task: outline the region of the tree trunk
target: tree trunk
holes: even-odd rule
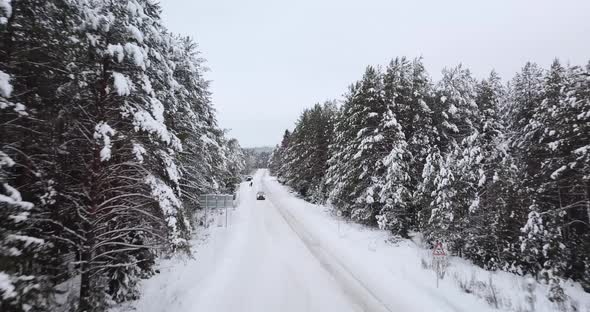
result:
[[[590,183],[586,183],[586,207],[588,220],[588,224],[590,227]]]
[[[81,254],[81,259],[82,263],[81,268],[80,294],[78,312],[90,312],[92,307],[91,304],[91,296],[90,269],[90,264],[89,262],[91,258],[90,250],[86,245]]]

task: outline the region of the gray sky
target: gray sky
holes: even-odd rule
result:
[[[292,128],[302,110],[326,99],[340,98],[350,84],[361,78],[366,65],[383,65],[396,56],[423,56],[427,69],[435,79],[440,77],[440,70],[446,66],[453,66],[461,62],[471,69],[476,76],[483,77],[494,67],[505,80],[512,77],[529,59],[547,67],[555,56],[566,62],[581,65],[590,60],[590,0],[424,0],[420,1],[370,0],[357,1],[339,0],[298,0],[294,1],[266,0],[161,0],[165,25],[172,31],[193,37],[197,41],[211,71],[206,75],[212,82],[213,99],[221,127],[231,129],[230,136],[238,138],[243,147],[278,144],[285,128]]]

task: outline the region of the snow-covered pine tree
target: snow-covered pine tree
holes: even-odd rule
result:
[[[588,177],[584,172],[584,150],[590,141],[587,134],[589,115],[582,113],[588,109],[588,101],[583,95],[579,98],[574,95],[583,88],[585,76],[580,68],[565,68],[556,60],[546,74],[543,85],[542,100],[535,109],[528,124],[524,129],[526,136],[521,143],[527,158],[528,185],[531,191],[531,197],[535,200],[546,223],[548,232],[543,247],[543,256],[540,260],[543,267],[542,274],[549,283],[552,275],[585,279],[578,269],[586,266],[585,260],[577,255],[583,250],[588,251],[588,244],[584,240],[588,235],[588,226],[582,226],[588,219],[588,199],[587,195]]]
[[[289,130],[285,130],[280,145],[277,145],[273,152],[271,156],[270,162],[269,164],[271,173],[277,176],[279,180],[285,182],[283,177],[284,173],[284,164],[285,154],[289,144],[291,133]]]
[[[565,69],[556,60],[546,75],[545,80],[542,86],[541,98],[532,109],[532,114],[523,129],[524,135],[518,145],[522,149],[526,172],[523,186],[529,191],[528,195],[534,206],[545,226],[540,247],[541,252],[536,254],[536,263],[529,263],[530,268],[536,272],[540,270],[544,271],[546,276],[545,280],[549,282],[549,274],[563,274],[564,265],[561,261],[561,255],[569,250],[564,250],[562,242],[563,228],[563,219],[565,212],[562,208],[561,188],[555,180],[559,167],[551,171],[546,165],[546,159],[554,157],[554,153],[558,147],[559,141],[555,142],[551,137],[556,134],[555,122],[552,118],[557,107],[566,98],[563,91],[566,87]],[[535,249],[525,248],[529,227],[524,227],[523,232],[523,252],[529,251],[534,253]]]
[[[71,53],[65,46],[76,24],[76,20],[73,16],[75,7],[69,3],[27,0],[4,2],[0,13],[0,31],[2,38],[0,45],[0,132],[1,174],[0,183],[3,187],[0,193],[5,200],[0,203],[3,217],[0,232],[7,235],[0,243],[5,249],[1,251],[3,260],[0,269],[5,275],[2,284],[16,287],[0,296],[0,310],[5,311],[47,311],[53,289],[49,282],[60,282],[68,276],[63,274],[65,267],[60,258],[60,253],[64,245],[60,226],[56,219],[59,205],[55,200],[62,187],[64,178],[56,165],[57,161],[64,156],[62,145],[65,141],[62,135],[60,112],[65,108],[57,98],[57,91],[69,80],[67,66]]]
[[[314,177],[313,178],[311,198],[313,202],[325,203],[327,200],[326,177],[328,168],[329,148],[333,141],[334,137],[334,133],[335,123],[338,117],[339,111],[335,101],[326,101],[322,106],[317,118],[315,120],[317,126],[314,137],[317,147],[314,152],[314,158],[316,162],[312,164],[313,166]]]
[[[570,250],[576,250],[575,256],[565,273],[566,277],[570,277],[581,282],[586,291],[590,291],[590,113],[590,62],[583,68],[575,67],[571,70],[571,89],[565,90],[566,96],[557,114],[559,122],[555,127],[560,129],[555,139],[565,143],[560,146],[560,157],[551,160],[558,162],[546,164],[553,168],[561,168],[567,164],[567,172],[562,172],[555,177],[564,185],[571,185],[571,187],[562,188],[565,201],[561,204],[567,208],[566,223],[566,244]]]
[[[375,188],[379,193],[379,201],[383,205],[377,216],[377,221],[379,228],[389,230],[404,237],[408,237],[408,233],[415,225],[413,221],[415,216],[412,206],[410,172],[409,164],[411,159],[404,133],[393,112],[388,108],[384,115],[378,128],[378,132],[383,136],[382,143],[388,154],[376,163],[375,166],[377,181]]]
[[[291,135],[289,140],[289,144],[285,152],[283,160],[284,162],[282,177],[285,179],[285,183],[304,196],[306,196],[309,185],[308,177],[310,176],[310,164],[308,160],[313,150],[312,142],[309,141],[312,132],[310,119],[312,113],[310,109],[305,109],[296,124],[296,126]]]
[[[211,118],[212,110],[210,106],[210,96],[207,90],[207,83],[203,77],[203,60],[199,58],[197,46],[190,38],[182,37],[172,37],[167,51],[171,61],[175,64],[173,68],[173,76],[177,84],[173,90],[174,96],[170,98],[177,102],[170,114],[169,124],[182,144],[183,148],[178,154],[179,168],[181,174],[180,181],[181,199],[191,213],[198,207],[198,195],[211,191],[211,183],[209,155],[204,151],[205,140],[208,127],[208,122]]]
[[[47,295],[48,289],[47,274],[38,269],[48,262],[48,244],[37,231],[31,230],[35,225],[34,219],[39,217],[39,210],[35,209],[33,203],[23,200],[20,192],[9,183],[16,179],[14,167],[27,165],[22,163],[17,163],[8,155],[16,152],[22,156],[23,151],[19,150],[18,142],[11,142],[7,140],[15,134],[12,125],[20,118],[26,118],[28,114],[24,106],[10,101],[13,89],[9,75],[4,72],[0,69],[0,132],[4,133],[0,141],[0,302],[0,310],[5,311],[41,311],[47,308]]]
[[[325,200],[324,185],[324,181],[327,169],[328,149],[332,139],[333,124],[336,116],[337,110],[334,103],[328,101],[322,105],[318,104],[311,108],[304,111],[297,122],[294,130],[289,136],[287,148],[283,150],[279,148],[275,155],[282,152],[283,156],[281,160],[283,168],[280,177],[284,180],[286,184],[298,191],[301,195],[315,202],[321,202]]]
[[[186,248],[190,227],[183,201],[188,193],[182,179],[189,170],[181,170],[179,158],[185,144],[197,155],[201,171],[193,177],[200,190],[223,188],[235,180],[240,166],[241,150],[235,142],[226,139],[216,123],[209,99],[208,84],[202,77],[203,70],[194,45],[190,40],[174,37],[162,27],[159,16],[160,8],[154,1],[132,0],[110,2],[98,1],[52,1],[22,0],[2,3],[0,11],[0,82],[1,180],[2,209],[8,201],[6,223],[0,222],[3,237],[0,245],[21,248],[19,256],[2,262],[0,269],[10,279],[23,277],[7,297],[17,294],[20,300],[0,300],[2,311],[50,311],[52,284],[59,284],[79,274],[81,278],[79,311],[97,311],[105,308],[108,300],[120,301],[138,297],[136,281],[151,274],[151,266],[158,253]],[[185,136],[199,142],[198,149],[184,140]],[[73,273],[65,268],[73,264],[77,270]]]
[[[534,112],[536,106],[540,103],[542,94],[543,71],[536,63],[527,62],[520,72],[513,78],[510,85],[511,89],[510,100],[506,106],[507,115],[505,117],[510,120],[510,127],[513,132],[521,131],[528,123]],[[520,142],[515,137],[515,145]]]
[[[452,68],[443,70],[442,77],[436,88],[436,101],[433,105],[434,116],[433,116],[439,139],[436,143],[444,153],[454,147],[473,132],[477,128],[480,118],[476,98],[476,81],[471,75],[470,71],[460,64],[459,66]]]
[[[362,143],[378,156],[379,150],[372,137],[363,142],[359,138],[365,134],[358,104],[362,81],[351,87],[335,129],[335,137],[330,149],[326,184],[333,204],[349,216],[359,202],[354,195],[365,186],[361,168],[369,168],[374,174],[365,190],[387,190],[390,195],[382,197],[383,216],[395,216],[391,199],[396,191],[416,188],[407,202],[421,208],[421,201],[428,202],[426,208],[408,213],[420,221],[409,221],[424,231],[430,240],[443,238],[450,241],[452,250],[489,269],[501,268],[512,272],[539,274],[552,284],[552,298],[559,297],[559,277],[572,277],[587,285],[589,259],[571,251],[588,249],[588,147],[587,125],[588,85],[588,70],[577,67],[564,69],[556,62],[545,77],[538,66],[528,62],[508,87],[508,97],[497,75],[492,74],[480,83],[476,83],[467,70],[461,67],[445,71],[433,98],[429,80],[419,60],[411,64],[403,58],[391,62],[384,76],[384,100],[391,112],[384,114],[378,130],[371,133],[383,135],[383,151],[390,152],[388,167],[378,162],[366,167],[354,158]],[[285,166],[288,162],[273,161],[273,165],[294,173],[299,166]],[[390,228],[400,227],[383,218],[379,222]],[[385,130],[387,121],[396,121],[399,126]],[[409,166],[410,183],[406,184],[405,171]],[[288,159],[297,159],[298,152],[288,154]],[[305,146],[304,151],[314,150],[315,144]],[[278,148],[272,159],[280,159]],[[410,161],[407,167],[403,154]],[[385,188],[388,177],[392,182]],[[415,174],[418,167],[422,175]]]
[[[400,228],[398,233],[406,236],[410,230],[417,230],[419,225],[418,216],[422,206],[426,205],[423,200],[424,196],[418,192],[418,187],[422,179],[422,172],[433,138],[434,130],[432,124],[432,112],[428,103],[433,100],[431,83],[420,58],[415,59],[411,62],[403,57],[392,60],[389,64],[384,75],[384,82],[385,98],[393,113],[394,118],[401,127],[404,140],[395,139],[397,148],[390,147],[392,153],[404,158],[402,163],[398,159],[393,165],[397,171],[402,170],[407,176],[401,173],[394,179],[404,180],[403,185],[398,181],[389,183],[390,187],[399,185],[404,197],[403,209],[405,217],[404,225]],[[392,134],[386,136],[399,138],[399,134]],[[391,171],[390,178],[395,176]]]
[[[534,274],[535,275],[543,269],[543,247],[550,238],[546,236],[550,234],[546,230],[547,225],[545,224],[537,204],[534,201],[529,208],[529,212],[527,217],[526,224],[522,227],[521,243],[520,247],[521,251],[521,260],[525,265],[525,272]]]
[[[543,71],[536,63],[527,62],[520,72],[510,81],[508,100],[504,109],[504,119],[508,121],[508,138],[514,162],[514,172],[519,177],[516,181],[512,194],[509,198],[512,220],[511,224],[516,223],[519,228],[524,228],[528,218],[531,224],[536,224],[536,220],[530,220],[531,217],[537,218],[538,208],[534,203],[531,194],[530,172],[527,163],[533,159],[528,159],[525,141],[527,134],[525,129],[533,115],[536,107],[542,99],[542,82]],[[518,233],[519,240],[513,240],[513,235],[503,237],[513,245],[519,247],[515,263],[511,264],[512,270],[519,272],[530,272],[534,274],[539,270],[539,266],[535,261],[537,253],[532,249],[532,254],[522,255],[522,233]],[[530,229],[535,229],[531,225]],[[535,214],[531,214],[534,210]]]
[[[453,148],[444,154],[439,151],[437,147],[433,147],[427,158],[423,173],[424,179],[421,192],[423,193],[430,194],[430,206],[422,211],[429,211],[422,227],[426,235],[426,239],[430,242],[442,241],[448,244],[448,249],[456,254],[461,255],[460,252],[462,250],[463,238],[461,231],[464,224],[461,218],[464,214],[463,207],[455,204],[459,203],[458,197],[461,197],[457,188],[460,182],[457,176],[459,173],[455,171],[458,160],[459,154],[458,148]]]
[[[411,157],[409,166],[410,170],[410,189],[412,193],[412,198],[409,210],[413,212],[413,228],[420,231],[420,216],[424,214],[429,214],[428,209],[424,212],[421,211],[430,204],[426,200],[430,197],[420,192],[420,185],[422,181],[422,175],[427,156],[436,139],[436,133],[433,121],[433,114],[432,107],[435,101],[434,90],[430,77],[425,69],[421,58],[415,58],[412,63],[412,83],[411,96],[409,99],[410,114],[406,115],[412,118],[401,122],[405,134],[408,145],[408,150]]]
[[[415,216],[413,209],[410,165],[412,161],[406,138],[414,134],[414,127],[412,123],[416,114],[412,81],[413,77],[412,66],[404,57],[392,60],[389,64],[383,77],[384,91],[384,99],[387,107],[380,121],[377,132],[382,135],[382,158],[375,165],[377,182],[376,189],[379,195],[379,200],[383,205],[377,217],[379,228],[390,230],[403,236],[407,236],[409,229],[416,225],[413,221]]]
[[[446,241],[450,250],[461,255],[465,243],[463,231],[468,227],[466,218],[470,204],[469,196],[462,190],[470,186],[468,180],[462,175],[467,174],[460,166],[463,150],[462,143],[471,144],[476,135],[480,118],[477,103],[476,105],[475,81],[468,70],[460,65],[454,68],[443,70],[443,76],[437,87],[436,94],[437,101],[433,108],[434,113],[433,118],[437,131],[436,147],[432,148],[423,173],[424,180],[421,187],[421,194],[430,194],[430,213],[424,212],[424,217],[428,216],[428,225],[425,229],[426,236],[429,241]]]
[[[505,89],[496,73],[478,84],[462,66],[445,72],[434,93],[420,60],[410,63],[402,58],[391,62],[383,78],[384,102],[389,111],[383,114],[376,131],[366,131],[361,97],[363,81],[351,86],[335,126],[334,138],[330,146],[326,185],[331,203],[350,217],[353,210],[359,208],[359,190],[378,190],[383,196],[375,206],[383,207],[379,224],[391,229],[405,227],[398,224],[392,198],[413,189],[409,200],[396,202],[412,203],[415,208],[406,209],[414,219],[407,223],[424,232],[429,240],[443,239],[450,242],[451,250],[488,269],[501,269],[522,274],[532,273],[551,283],[550,299],[556,301],[563,297],[559,279],[565,277],[576,279],[588,288],[588,226],[590,213],[588,201],[588,118],[590,66],[564,68],[556,61],[546,75],[536,64],[528,63]],[[290,143],[287,135],[274,153],[271,166],[286,173],[298,171],[299,166],[289,166],[289,160],[297,159],[305,169],[305,159],[298,159],[299,152],[287,153]],[[378,161],[368,166],[355,158],[361,145],[370,149],[376,155],[387,150],[387,166]],[[363,172],[373,172],[372,179],[363,180]],[[317,143],[313,143],[300,150],[313,150]],[[382,144],[374,144],[379,135],[383,136]],[[297,127],[297,136],[304,132]]]
[[[387,107],[385,103],[383,91],[382,74],[378,69],[368,66],[362,80],[350,89],[350,93],[345,101],[342,113],[336,125],[335,132],[335,141],[331,153],[330,168],[327,181],[331,189],[329,199],[348,216],[354,220],[364,223],[371,224],[376,224],[376,217],[380,210],[379,198],[376,189],[379,183],[376,170],[376,165],[384,155],[383,135],[379,131],[378,127],[386,111]]]
[[[359,129],[357,126],[349,122],[348,118],[353,114],[353,98],[360,87],[360,81],[350,85],[345,98],[343,106],[334,126],[334,136],[333,141],[329,148],[328,170],[326,176],[326,184],[328,191],[328,202],[341,210],[344,216],[350,217],[350,195],[355,178],[354,169],[350,162],[353,156],[353,152],[351,143]]]
[[[514,163],[510,154],[509,143],[507,139],[505,125],[502,121],[500,111],[506,100],[506,92],[498,75],[493,70],[489,77],[480,82],[477,86],[477,102],[481,119],[475,133],[462,141],[463,153],[458,165],[462,174],[462,183],[469,186],[463,189],[468,207],[468,214],[467,218],[470,225],[465,232],[465,246],[464,255],[479,265],[489,269],[498,269],[515,260],[513,256],[516,251],[513,245],[509,243],[518,240],[519,224],[515,222],[516,213],[509,204],[516,177],[513,172]]]
[[[227,164],[227,171],[228,175],[225,182],[225,188],[226,192],[232,193],[236,191],[236,187],[241,181],[241,175],[244,171],[245,167],[245,159],[243,151],[237,139],[229,139],[225,145],[226,149]]]
[[[63,90],[64,97],[68,96],[71,108],[68,112],[67,135],[70,142],[66,147],[72,156],[68,161],[70,186],[67,195],[69,205],[64,206],[63,215],[70,218],[69,230],[77,234],[69,239],[76,243],[81,281],[79,310],[86,311],[100,308],[104,300],[101,296],[110,296],[118,302],[138,297],[136,285],[138,278],[150,274],[156,247],[170,245],[176,248],[186,246],[188,224],[179,197],[179,174],[175,161],[175,153],[181,150],[180,140],[167,128],[165,111],[173,105],[167,92],[175,86],[170,65],[166,59],[166,34],[159,22],[159,7],[152,3],[131,0],[117,3],[87,2],[81,4],[80,13],[81,25],[77,32],[76,61],[70,68],[73,82]]]

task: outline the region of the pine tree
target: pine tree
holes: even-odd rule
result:
[[[389,178],[388,188],[392,189],[399,199],[398,212],[403,215],[403,222],[396,227],[395,232],[407,237],[409,231],[417,230],[419,226],[418,215],[421,208],[424,204],[422,194],[417,190],[422,179],[422,172],[431,143],[434,131],[432,124],[432,111],[429,107],[432,97],[432,86],[420,58],[411,62],[402,57],[391,61],[387,68],[384,78],[385,99],[401,129],[402,133],[385,134],[386,139],[395,142],[393,146],[389,146],[390,153]],[[395,157],[395,162],[390,158]]]
[[[336,105],[335,101],[326,101],[321,108],[321,110],[316,119],[316,125],[317,125],[314,137],[314,141],[317,146],[314,156],[313,170],[316,174],[313,179],[312,188],[313,190],[311,195],[314,202],[324,203],[327,201],[328,193],[326,186],[327,173],[328,169],[329,149],[334,140],[334,135],[335,123],[338,117],[339,111]]]
[[[409,230],[413,227],[414,211],[410,209],[411,205],[410,164],[410,156],[404,134],[392,111],[389,110],[385,113],[378,132],[383,135],[385,147],[389,152],[386,156],[375,165],[377,170],[378,180],[382,184],[377,184],[377,188],[379,192],[379,200],[383,205],[377,217],[378,226],[382,229],[387,229],[407,238]]]
[[[461,255],[465,244],[463,230],[468,226],[466,217],[471,205],[469,195],[462,191],[470,185],[468,177],[469,172],[462,168],[461,160],[464,146],[472,145],[477,133],[480,117],[476,101],[475,82],[468,70],[459,65],[457,68],[443,70],[443,77],[437,86],[436,95],[438,101],[434,107],[433,121],[436,127],[437,138],[427,160],[423,175],[424,180],[421,187],[421,193],[430,197],[430,214],[427,210],[422,212],[424,220],[428,219],[428,225],[425,229],[427,239],[431,241],[447,241],[450,250]]]
[[[372,224],[376,222],[375,218],[380,210],[379,200],[376,185],[378,178],[375,170],[376,164],[384,154],[383,149],[383,135],[378,132],[378,126],[387,109],[383,94],[382,75],[378,70],[372,67],[368,67],[362,80],[351,88],[335,130],[335,144],[331,154],[330,164],[334,164],[334,168],[329,171],[327,181],[331,187],[330,200],[344,211],[347,216],[360,222]]]
[[[13,289],[5,291],[0,302],[0,309],[4,311],[45,311],[49,309],[49,299],[53,290],[49,281],[63,281],[65,266],[59,260],[59,252],[64,243],[54,237],[62,238],[55,220],[58,204],[55,199],[60,190],[61,178],[55,162],[63,156],[62,145],[64,141],[60,134],[60,112],[63,107],[56,100],[58,91],[69,80],[67,68],[70,51],[63,46],[71,35],[76,22],[74,17],[75,7],[65,2],[27,1],[14,1],[3,5],[0,18],[0,94],[0,174],[2,219],[0,229],[4,236],[0,240],[2,263],[3,285],[13,285]]]
[[[240,174],[244,171],[245,167],[245,160],[243,151],[239,144],[238,139],[229,139],[226,144],[227,166],[228,176],[225,182],[227,191],[228,192],[232,193],[236,191],[236,185],[240,183],[241,179]]]
[[[466,241],[465,256],[485,268],[495,269],[507,265],[503,262],[507,253],[515,253],[514,249],[507,241],[514,241],[518,239],[519,225],[514,222],[515,213],[509,205],[509,199],[515,178],[512,172],[514,163],[509,149],[505,126],[500,116],[500,111],[506,98],[506,93],[497,74],[493,70],[489,77],[477,85],[477,102],[481,118],[477,131],[462,142],[463,153],[459,165],[463,174],[461,179],[468,186],[464,190],[468,207],[468,221],[470,225],[466,232]]]
[[[323,186],[331,204],[346,216],[359,222],[372,224],[376,217],[378,226],[406,237],[415,229],[425,232],[428,241],[445,240],[453,253],[464,257],[487,269],[501,269],[521,274],[532,274],[550,285],[549,300],[562,303],[565,298],[560,279],[571,278],[581,282],[585,288],[589,286],[588,225],[590,218],[588,182],[589,168],[588,118],[590,66],[565,68],[556,61],[547,72],[528,62],[506,88],[494,72],[478,83],[463,66],[444,71],[442,80],[433,88],[420,59],[410,62],[403,58],[392,60],[383,75],[366,72],[362,80],[351,86],[334,125]],[[315,174],[322,171],[310,161],[323,143],[315,139],[318,135],[315,108],[304,112],[293,133],[286,132],[283,142],[273,153],[271,168],[290,185],[307,193],[315,184]]]
[[[525,171],[525,177],[521,186],[528,191],[526,195],[533,201],[530,205],[532,211],[529,215],[529,223],[533,215],[538,214],[543,220],[546,229],[540,242],[542,246],[530,250],[536,257],[535,261],[530,261],[526,265],[526,270],[537,272],[553,261],[548,256],[558,251],[548,252],[547,248],[557,248],[561,239],[560,220],[561,216],[557,214],[546,214],[556,206],[556,201],[545,202],[552,197],[547,197],[552,187],[547,185],[548,172],[542,164],[544,158],[550,157],[551,151],[548,145],[543,143],[544,131],[549,130],[546,126],[547,108],[559,101],[561,85],[564,71],[558,63],[554,63],[553,70],[549,72],[545,83],[545,90],[541,90],[531,109],[531,113],[528,117],[528,123],[520,130],[523,135],[518,142]],[[523,234],[527,235],[529,227],[523,228]],[[524,247],[526,242],[526,235],[521,238]],[[535,252],[542,247],[543,253]],[[528,251],[522,248],[523,252]]]
[[[274,150],[271,156],[270,165],[270,171],[279,178],[279,181],[284,181],[285,167],[284,169],[285,159],[285,154],[289,146],[291,134],[290,130],[285,130],[281,143]]]
[[[32,238],[27,242],[11,242],[3,236],[2,243],[26,246],[19,260],[27,271],[18,268],[19,264],[11,259],[5,269],[32,277],[17,286],[16,291],[28,290],[27,294],[21,293],[19,301],[7,302],[11,310],[48,310],[51,287],[42,286],[45,282],[60,283],[73,277],[65,267],[74,263],[82,278],[79,311],[103,310],[108,300],[120,301],[138,298],[137,279],[150,276],[158,252],[186,249],[190,226],[185,205],[189,187],[197,184],[200,191],[208,189],[224,189],[233,185],[240,170],[241,150],[235,141],[227,140],[216,124],[196,47],[190,40],[174,37],[164,29],[159,20],[160,7],[150,1],[131,0],[111,3],[96,1],[17,1],[1,20],[2,40],[1,58],[2,98],[0,123],[2,130],[2,170],[2,197],[12,202],[6,215],[18,217],[19,222],[2,224],[11,231],[1,232]],[[198,155],[199,171],[185,170],[191,162],[181,162],[185,145]],[[188,178],[188,172],[197,174]]]
[[[327,102],[323,105],[317,104],[312,108],[304,110],[292,133],[285,133],[285,137],[283,142],[287,142],[288,134],[288,143],[285,148],[279,147],[273,156],[273,167],[277,167],[284,182],[306,198],[315,202],[321,202],[325,200],[324,186],[328,157],[328,149],[332,139],[333,124],[337,110],[333,102]]]
[[[507,106],[508,113],[506,117],[511,120],[510,127],[515,131],[522,130],[528,124],[536,106],[537,106],[541,99],[542,89],[542,79],[543,71],[536,63],[527,62],[520,72],[513,79],[511,85],[512,90],[511,99]]]
[[[589,121],[590,115],[581,113],[590,111],[590,62],[583,68],[572,68],[571,89],[565,90],[566,94],[564,101],[558,106],[560,110],[557,114],[559,120],[555,128],[560,129],[554,140],[561,142],[559,157],[549,160],[548,166],[552,168],[562,168],[567,164],[568,170],[559,172],[555,177],[561,185],[570,185],[563,188],[563,196],[562,207],[568,207],[565,219],[567,237],[565,242],[570,250],[576,250],[577,254],[572,252],[571,264],[566,272],[566,276],[580,281],[586,290],[590,291],[590,249],[590,227],[585,225],[590,224],[590,125]]]
[[[7,182],[15,179],[13,168],[19,165],[9,156],[17,147],[2,140],[0,152],[0,298],[0,310],[5,311],[41,310],[47,307],[46,297],[47,286],[46,275],[32,268],[43,264],[47,259],[48,246],[46,241],[31,229],[36,224],[30,219],[38,217],[39,213],[34,207],[33,203],[23,200],[20,192]],[[9,100],[12,94],[13,87],[10,82],[10,76],[0,70],[0,110],[5,117],[20,118],[28,116],[24,106],[14,103]],[[0,130],[5,134],[12,133],[11,125],[14,119],[10,122],[0,123]],[[31,288],[30,285],[37,285]]]

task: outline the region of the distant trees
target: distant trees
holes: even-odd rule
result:
[[[501,269],[521,274],[530,273],[552,285],[550,298],[555,301],[563,300],[558,278],[573,278],[590,291],[590,169],[590,65],[565,67],[556,60],[547,71],[530,62],[507,85],[493,72],[484,80],[476,80],[464,66],[445,69],[439,82],[433,84],[420,59],[396,58],[383,70],[368,66],[362,79],[350,86],[341,106],[319,124],[313,116],[322,107],[317,105],[303,113],[292,132],[287,131],[272,157],[271,170],[282,181],[310,200],[320,202],[326,199],[352,220],[381,227],[405,237],[417,231],[424,233],[428,242],[444,240],[452,252],[489,269]],[[314,158],[314,152],[327,149],[329,156]]]
[[[170,34],[163,26],[159,17],[160,7],[154,1],[134,0],[109,2],[97,1],[49,1],[23,0],[3,3],[0,7],[0,193],[0,311],[47,311],[56,309],[54,294],[57,285],[73,278],[80,278],[79,294],[70,309],[80,311],[103,311],[110,303],[138,298],[137,280],[153,274],[154,259],[160,254],[181,250],[188,251],[193,210],[198,208],[197,196],[205,192],[232,191],[244,167],[243,155],[237,140],[228,140],[217,124],[197,47],[193,41]]]
[[[332,141],[334,123],[336,119],[337,108],[334,102],[328,101],[321,105],[316,103],[313,108],[305,110],[293,132],[285,131],[281,144],[276,147],[270,157],[269,167],[273,173],[279,172],[281,178],[295,188],[303,195],[320,202],[325,201],[324,181],[324,173],[328,166],[328,148]]]
[[[243,150],[245,158],[245,164],[246,168],[245,169],[246,173],[250,173],[256,169],[261,168],[269,168],[271,156],[273,152],[273,147],[255,147],[253,148],[244,148]]]

